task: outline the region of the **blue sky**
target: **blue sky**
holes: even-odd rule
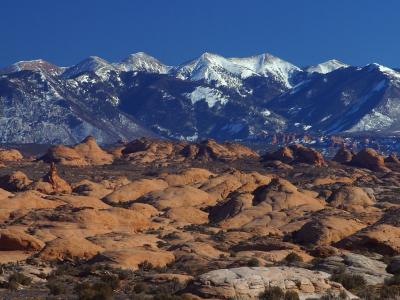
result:
[[[0,13],[1,38],[0,47],[0,66],[5,66],[16,61],[42,58],[60,65],[71,65],[90,55],[97,55],[112,61],[117,61],[134,52],[144,51],[169,64],[177,64],[197,56],[206,50],[226,56],[244,56],[268,52],[300,66],[318,63],[331,58],[336,58],[350,64],[359,65],[375,62],[394,67],[400,67],[400,41],[399,37],[400,23],[400,1],[396,0],[248,0],[244,1],[226,0],[83,0],[0,0]]]

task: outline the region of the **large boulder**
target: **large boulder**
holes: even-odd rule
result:
[[[63,260],[84,259],[88,259],[94,256],[103,250],[103,248],[93,243],[86,239],[72,234],[73,235],[63,237],[61,238],[57,238],[47,243],[43,250],[39,253],[39,257],[44,260]]]
[[[398,255],[399,256],[395,256],[390,259],[389,264],[388,264],[386,269],[387,271],[388,272],[392,274],[396,274],[400,273],[400,256]]]
[[[0,149],[0,161],[6,162],[9,161],[18,161],[23,159],[23,156],[20,151],[19,151],[15,149]]]
[[[63,145],[58,145],[52,147],[48,149],[47,153],[41,158],[44,161],[48,163],[52,163],[53,162],[58,164],[74,166],[87,166],[88,162],[74,149]]]
[[[374,195],[366,192],[363,188],[351,186],[344,186],[333,192],[331,196],[327,200],[330,206],[341,209],[352,211],[359,211],[370,206],[374,205],[376,201]]]
[[[322,209],[324,207],[324,203],[321,200],[314,198],[308,194],[300,191],[293,184],[286,180],[281,178],[273,178],[270,184],[257,188],[254,192],[253,204],[256,205],[262,203],[270,205],[273,211],[288,209],[300,206],[305,206],[313,211]]]
[[[357,167],[369,169],[373,171],[386,172],[390,171],[390,169],[385,166],[385,164],[384,157],[378,153],[378,152],[371,148],[364,148],[353,157],[349,164]]]
[[[49,148],[47,152],[41,159],[49,163],[53,162],[59,164],[75,166],[98,165],[111,164],[114,158],[113,155],[106,152],[99,147],[94,137],[88,135],[81,143],[77,144],[73,147],[68,147],[63,145],[59,145]]]
[[[159,210],[170,209],[168,208],[191,207],[196,207],[200,208],[215,204],[214,200],[210,196],[209,194],[197,188],[189,186],[179,186],[175,187],[170,187],[160,191],[156,191],[149,193],[142,198],[141,201],[151,204]]]
[[[313,271],[301,268],[289,267],[241,267],[230,269],[222,269],[211,271],[200,276],[193,285],[195,292],[205,298],[231,299],[234,298],[245,298],[258,299],[260,294],[270,287],[276,286],[280,287],[283,291],[294,291],[298,293],[301,299],[312,298],[320,298],[330,290],[337,294],[344,291],[350,299],[358,299],[355,296],[348,292],[340,285],[329,280],[330,274],[319,271]]]
[[[341,163],[348,163],[353,159],[354,153],[350,150],[344,147],[341,147],[335,155],[332,160]]]
[[[386,163],[390,163],[398,165],[400,165],[400,161],[396,153],[393,153],[391,154],[387,157],[384,159],[385,164]]]
[[[29,251],[39,251],[44,247],[44,243],[33,236],[26,233],[20,230],[10,229],[4,229],[0,231],[0,251],[14,251],[18,250]]]
[[[15,171],[11,173],[0,177],[0,187],[9,191],[14,192],[25,190],[32,183],[32,179],[31,181],[26,174],[20,171]]]
[[[336,244],[339,247],[351,250],[363,250],[372,251],[384,255],[394,256],[400,254],[400,220],[398,217],[400,213],[400,208],[394,207],[387,210],[380,220],[373,224],[343,239]]]
[[[171,252],[158,249],[151,248],[145,247],[131,247],[133,248],[126,249],[106,251],[96,256],[93,260],[99,262],[103,262],[109,264],[114,267],[133,270],[137,270],[142,263],[149,263],[155,267],[164,267],[168,264],[172,263],[175,259],[175,255]]]
[[[121,187],[117,189],[113,192],[105,197],[104,200],[108,203],[118,203],[134,201],[140,197],[148,193],[158,191],[164,190],[168,187],[168,183],[161,179],[139,179]]]
[[[166,217],[174,221],[178,224],[187,225],[199,224],[203,224],[208,223],[208,213],[205,212],[197,208],[193,207],[175,207],[167,210],[165,216]]]
[[[213,176],[215,176],[216,175],[208,170],[200,168],[188,168],[176,174],[162,174],[162,178],[171,186],[199,184],[204,182]]]
[[[338,210],[331,210],[327,209],[314,213],[311,220],[306,223],[297,231],[293,233],[293,238],[296,243],[308,245],[329,245],[339,241],[348,236],[349,236],[365,227],[365,224],[351,216],[351,214]]]
[[[92,136],[88,136],[80,143],[74,146],[73,148],[88,164],[93,165],[99,165],[112,164],[114,157],[99,147],[94,137]]]

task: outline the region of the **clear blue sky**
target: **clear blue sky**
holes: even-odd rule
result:
[[[332,58],[336,58],[350,64],[359,65],[375,62],[394,67],[400,67],[400,0],[193,0],[0,0],[0,67],[21,60],[43,58],[59,65],[71,65],[90,55],[97,55],[112,61],[117,61],[134,52],[143,51],[155,56],[167,64],[177,64],[197,56],[206,50],[226,56],[244,56],[268,52],[301,66],[317,63]]]

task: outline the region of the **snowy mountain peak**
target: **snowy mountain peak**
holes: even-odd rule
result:
[[[399,80],[400,80],[400,72],[398,72],[395,70],[379,64],[377,63],[373,63],[368,65],[365,67],[368,71],[378,71],[389,77],[390,79]]]
[[[3,74],[12,73],[25,70],[36,71],[51,75],[59,75],[63,70],[63,68],[57,66],[46,61],[42,59],[38,59],[36,60],[24,61],[20,61],[0,70],[0,74]]]
[[[130,55],[120,63],[116,64],[117,68],[118,68],[124,71],[143,71],[151,73],[167,74],[171,67],[167,66],[162,63],[157,59],[143,52],[138,52]]]
[[[81,74],[85,72],[93,72],[101,78],[104,79],[108,78],[108,73],[111,71],[116,71],[117,69],[111,64],[105,60],[97,56],[90,56],[76,65],[68,68],[66,70],[63,74],[63,77],[67,78],[71,78]]]
[[[305,69],[306,72],[311,73],[315,73],[326,74],[336,70],[340,68],[345,68],[349,66],[335,59],[332,59],[325,62],[321,63],[317,65],[311,66]]]
[[[272,55],[268,53],[257,55],[249,57],[239,58],[230,58],[229,60],[235,63],[240,65],[245,68],[250,70],[256,74],[260,76],[264,76],[269,77],[271,76],[285,84],[287,87],[291,87],[291,78],[295,73],[303,71],[300,68],[290,63]]]
[[[200,57],[173,69],[177,77],[182,79],[199,80],[204,80],[208,82],[215,81],[218,85],[232,87],[236,88],[241,85],[237,81],[253,76],[271,77],[285,85],[287,87],[291,87],[291,79],[294,74],[298,72],[302,72],[302,70],[292,64],[267,53],[250,57],[236,58],[227,58],[213,53],[205,52]]]

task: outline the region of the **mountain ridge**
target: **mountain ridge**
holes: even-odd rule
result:
[[[246,57],[227,57],[207,52],[192,60],[176,66],[169,66],[144,52],[132,53],[120,62],[111,62],[96,56],[91,56],[70,67],[60,67],[43,60],[21,61],[0,70],[0,123],[3,127],[0,137],[0,142],[16,142],[73,143],[83,138],[82,134],[91,134],[105,144],[142,135],[156,135],[168,138],[193,140],[207,138],[226,140],[259,139],[266,135],[281,132],[330,134],[362,132],[396,134],[400,132],[400,72],[375,63],[361,67],[348,65],[337,60],[329,60],[313,66],[301,68],[268,53]]]

